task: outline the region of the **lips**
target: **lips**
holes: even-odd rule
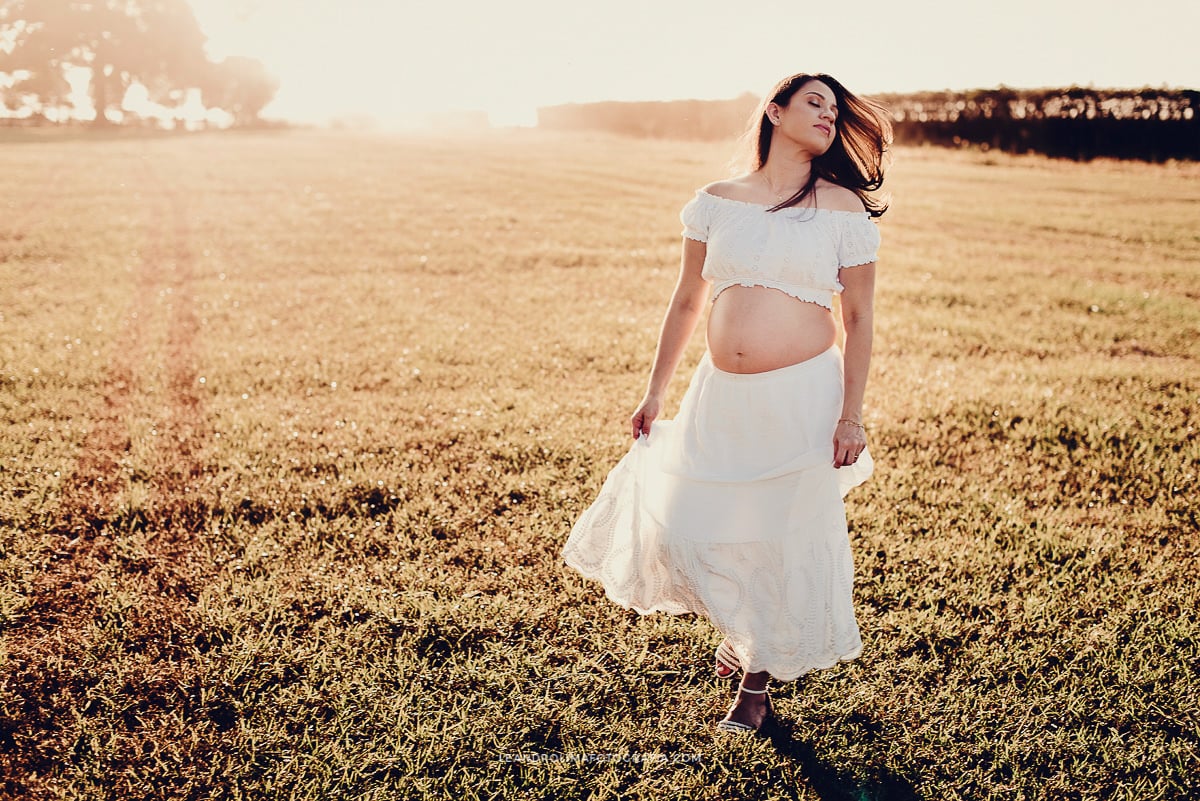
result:
[[[829,136],[831,132],[831,127],[821,124],[814,126],[815,127],[823,132],[827,136]]]

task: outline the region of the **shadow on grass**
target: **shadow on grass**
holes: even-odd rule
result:
[[[837,769],[819,756],[813,747],[796,736],[796,723],[775,717],[764,731],[775,750],[782,756],[791,759],[801,767],[809,781],[810,788],[824,801],[917,801],[920,797],[914,785],[907,780],[883,770],[881,775],[872,780],[858,780]]]

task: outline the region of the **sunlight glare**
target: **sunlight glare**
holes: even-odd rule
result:
[[[845,47],[836,37],[813,37],[798,49],[794,41],[811,27],[836,30],[848,12],[833,7],[805,11],[781,0],[755,14],[723,0],[611,1],[601,6],[564,3],[559,0],[517,0],[502,4],[480,0],[423,4],[385,0],[190,0],[213,62],[235,55],[258,59],[280,82],[278,93],[263,111],[264,118],[318,124],[341,120],[373,120],[382,126],[408,125],[428,114],[488,113],[492,127],[536,126],[536,108],[567,103],[733,98],[745,92],[760,92],[779,76],[798,69],[827,70],[861,93],[998,86],[1095,85],[1099,86],[1200,85],[1199,64],[1185,45],[1187,24],[1174,25],[1151,46],[1114,47],[1127,40],[1122,20],[1109,12],[1086,15],[1031,0],[1014,0],[1003,12],[982,10],[970,18],[930,0],[879,9],[876,28],[890,32],[866,50]],[[78,69],[69,78],[80,107],[74,116],[87,119],[94,115],[85,78],[81,89]],[[124,98],[126,112],[163,117],[141,92]],[[1163,0],[1174,19],[1200,21],[1194,2]],[[1014,61],[1008,43],[1018,31],[1030,55]],[[190,97],[182,117],[193,122],[206,117]],[[1068,27],[1080,31],[1067,45],[1054,32]],[[913,50],[911,41],[936,40],[938,47]],[[1025,23],[1040,9],[1045,16],[1036,27]],[[715,59],[710,53],[728,50],[737,56]],[[988,35],[977,33],[985,21]]]
[[[505,128],[516,128],[535,127],[537,123],[537,110],[533,108],[517,106],[512,106],[502,109],[489,111],[488,116],[492,127]]]

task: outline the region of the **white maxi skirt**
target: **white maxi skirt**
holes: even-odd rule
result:
[[[874,470],[871,455],[864,451],[855,465],[834,469],[832,440],[844,397],[842,353],[836,346],[802,363],[763,373],[735,374],[715,369],[707,352],[697,368],[674,420],[654,421],[649,437],[640,437],[609,474],[596,500],[576,522],[562,551],[566,564],[602,584],[610,600],[639,612],[694,613],[707,617],[730,642],[744,669],[787,680],[859,655],[862,645],[852,605],[853,566],[842,499],[850,489],[866,480]]]

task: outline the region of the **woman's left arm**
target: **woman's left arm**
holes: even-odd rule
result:
[[[844,353],[844,400],[840,417],[843,422],[838,422],[834,439],[834,466],[839,467],[852,463],[866,445],[865,430],[861,427],[863,403],[873,343],[873,300],[876,265],[872,263],[843,268],[839,272],[839,280],[844,288],[840,300],[842,320],[845,332]]]

